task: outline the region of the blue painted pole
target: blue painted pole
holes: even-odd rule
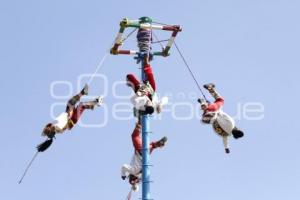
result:
[[[149,138],[149,133],[150,125],[149,116],[146,116],[146,115],[142,117],[142,134],[143,146],[143,150],[142,154],[143,156],[143,160],[142,165],[143,163],[142,176],[142,200],[150,200],[150,170],[149,165],[150,161]]]
[[[151,200],[150,197],[150,148],[149,150],[150,142],[150,116],[148,115],[144,115],[141,117],[142,129],[142,158],[142,200]],[[146,63],[145,59],[147,56],[147,60],[149,57],[149,53],[151,52],[145,52],[144,50],[140,49],[141,68],[141,77],[143,81],[147,78],[144,72],[144,67]],[[153,21],[149,18],[147,17],[143,17],[139,19],[141,23],[148,23]],[[150,45],[150,40],[149,43]]]
[[[149,136],[150,130],[150,122],[149,115],[143,115],[142,118],[142,142],[143,146],[142,155],[142,200],[150,200],[150,151],[149,147],[150,143],[150,134]],[[142,64],[141,70],[142,68],[142,80],[145,80],[144,65],[144,59],[142,59],[141,66]]]

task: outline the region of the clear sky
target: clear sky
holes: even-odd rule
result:
[[[94,96],[105,93],[105,106],[94,111],[87,111],[82,118],[82,123],[69,132],[57,137],[53,145],[47,152],[40,154],[22,185],[16,184],[25,167],[34,153],[36,145],[44,140],[41,136],[41,130],[46,123],[51,121],[51,109],[57,115],[64,110],[64,105],[69,97],[79,91],[84,82],[79,80],[82,75],[93,73],[97,65],[115,38],[120,20],[125,17],[136,19],[142,16],[148,16],[159,22],[182,25],[184,31],[178,35],[177,42],[200,83],[215,82],[219,91],[225,98],[224,111],[236,117],[238,126],[246,132],[243,139],[230,141],[232,154],[228,155],[224,153],[221,139],[213,133],[211,127],[202,125],[199,120],[197,100],[198,90],[175,49],[171,49],[171,56],[167,58],[156,58],[152,63],[157,81],[158,93],[170,95],[170,103],[159,119],[153,119],[151,123],[152,139],[159,139],[166,135],[169,139],[165,148],[154,152],[151,161],[154,166],[151,170],[152,177],[151,196],[158,200],[169,199],[242,200],[298,200],[300,195],[300,176],[298,112],[299,87],[300,3],[295,0],[241,0],[181,1],[177,0],[153,1],[98,1],[94,0],[80,1],[62,0],[42,1],[33,0],[21,1],[0,1],[0,63],[2,75],[0,81],[1,92],[0,189],[0,199],[11,200],[87,200],[106,199],[110,200],[125,199],[130,186],[119,178],[121,165],[129,162],[133,153],[130,135],[135,123],[135,118],[121,119],[132,115],[115,109],[128,108],[130,91],[124,84],[114,85],[119,81],[124,81],[126,73],[140,74],[138,68],[131,56],[109,56],[100,71],[103,76],[94,80],[90,86],[90,94]],[[135,48],[135,37],[128,40],[129,46]],[[156,32],[162,39],[166,39],[167,34]],[[133,199],[141,198],[141,194],[135,194]],[[89,127],[95,124],[102,127]]]

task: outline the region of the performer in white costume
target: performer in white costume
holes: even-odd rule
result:
[[[132,134],[132,140],[134,148],[135,149],[133,157],[132,157],[130,165],[126,164],[123,165],[121,171],[121,176],[124,181],[127,177],[129,180],[129,182],[132,186],[133,191],[138,191],[138,185],[141,179],[142,171],[142,147],[141,128],[141,124],[138,122]],[[149,146],[150,152],[151,154],[154,149],[164,147],[165,143],[166,143],[168,138],[164,137],[158,141],[154,142],[151,142]]]
[[[88,85],[85,85],[85,86],[80,93],[72,97],[68,102],[66,109],[66,111],[60,114],[52,123],[48,123],[45,127],[42,133],[43,136],[47,136],[50,140],[51,139],[58,133],[62,133],[66,130],[71,130],[78,121],[86,109],[90,109],[93,110],[95,106],[101,106],[103,102],[103,97],[101,96],[92,101],[86,102],[80,102],[80,98],[84,95],[88,95]],[[75,104],[79,103],[77,106]]]
[[[212,126],[217,135],[221,136],[222,137],[225,150],[226,153],[230,153],[230,151],[228,141],[230,136],[232,136],[236,139],[243,137],[244,133],[236,127],[234,119],[227,114],[221,110],[221,108],[224,104],[224,99],[216,92],[214,84],[207,84],[203,87],[208,90],[211,95],[215,98],[215,102],[213,103],[209,103],[204,99],[197,99],[200,104],[203,111],[202,120],[203,123],[208,124],[212,124]]]
[[[156,86],[153,73],[150,64],[145,64],[144,68],[144,72],[147,78],[143,81],[142,85],[138,79],[132,74],[128,74],[127,77],[127,85],[131,87],[134,90],[135,94],[131,99],[131,101],[134,106],[134,113],[137,118],[141,114],[153,114],[155,110],[157,113],[161,113],[162,109],[162,107],[168,103],[168,98],[166,97],[161,98],[163,99],[158,99],[158,97],[156,93]]]

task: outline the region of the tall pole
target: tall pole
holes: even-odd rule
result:
[[[119,32],[115,40],[114,46],[111,48],[110,53],[114,55],[120,55],[118,54],[129,55],[137,55],[137,60],[141,62],[141,76],[143,81],[147,79],[144,69],[145,65],[148,65],[150,61],[150,56],[161,56],[165,57],[169,56],[169,51],[174,42],[176,36],[178,32],[183,31],[179,25],[168,25],[156,23],[152,23],[152,19],[148,17],[142,17],[138,20],[131,20],[124,18],[120,23],[120,27]],[[150,197],[150,151],[149,147],[150,143],[150,115],[142,115],[139,120],[141,120],[142,128],[142,192],[142,200],[151,200]],[[173,32],[165,48],[164,46],[161,51],[150,53],[151,50],[152,30],[160,30]],[[133,28],[140,29],[137,37],[138,41],[139,51],[129,50],[121,50],[120,48],[125,40],[129,37],[127,36],[125,39],[122,37],[126,28]]]
[[[150,148],[149,150],[150,142],[150,116],[148,115],[142,115],[142,147],[143,145],[142,154],[142,200],[150,200]],[[148,64],[145,62],[149,62],[149,53],[151,52],[142,52],[140,48],[141,69],[141,77],[143,81],[147,78],[145,74],[144,69],[145,64]],[[144,17],[140,18],[141,23],[151,23],[151,19],[147,17]],[[150,40],[149,43],[150,45]]]
[[[149,137],[150,129],[150,122],[149,117],[148,115],[144,115],[143,117],[142,115],[142,143],[143,143],[142,160],[142,200],[150,200],[150,153],[149,146],[150,142],[149,141],[150,135]]]

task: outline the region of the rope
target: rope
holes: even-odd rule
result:
[[[25,171],[22,176],[19,182],[17,183],[21,184],[24,178],[32,164],[36,158],[39,152],[40,151],[37,151],[32,159],[25,170]]]
[[[183,61],[187,68],[189,72],[196,84],[204,99],[207,101],[207,99],[203,91],[194,74],[191,69],[182,53],[177,45],[175,41],[174,40],[174,44]],[[162,48],[164,48],[163,44],[161,43],[165,41],[163,40],[159,40],[155,33],[153,32],[154,37],[156,38],[157,42],[154,43],[159,43],[160,44]],[[165,23],[157,22],[153,21],[152,23],[162,25],[167,26],[169,25]],[[155,42],[151,42],[153,43]]]
[[[94,72],[90,78],[88,82],[88,85],[90,85],[96,75],[100,69],[106,59],[109,54],[110,53],[105,53],[105,55],[104,55],[99,63],[96,68]]]
[[[88,85],[90,85],[93,80],[95,76],[99,71],[101,67],[106,59],[109,54],[110,56],[110,49],[109,49],[102,58],[96,68],[93,74],[90,78],[88,82]],[[137,29],[137,28],[135,29],[128,34],[122,41],[123,42],[127,40]],[[115,43],[113,42],[111,46]]]
[[[164,41],[160,41],[156,34],[153,32],[153,34],[155,38],[157,41],[155,42],[151,42],[154,43],[159,43],[163,50],[164,48],[164,47],[162,43]],[[168,41],[167,39],[166,41]]]
[[[130,189],[130,191],[127,196],[126,199],[127,200],[131,200],[132,193],[132,189]]]
[[[205,100],[207,101],[207,99],[203,91],[200,86],[200,85],[197,80],[191,69],[182,53],[176,43],[175,41],[174,44],[177,50],[186,66],[197,86]]]
[[[152,35],[151,30],[144,29],[141,29],[138,31],[137,38],[138,45],[140,52],[146,53],[149,53],[151,49],[151,37]]]
[[[161,40],[152,42],[152,44],[160,43],[162,47],[162,42],[166,42],[170,40],[166,39],[165,40]]]
[[[135,31],[136,33],[137,28],[136,28],[128,34],[123,40],[122,38],[122,43],[126,41]]]
[[[153,21],[152,23],[166,26],[170,26],[169,25],[165,23],[157,22]]]

